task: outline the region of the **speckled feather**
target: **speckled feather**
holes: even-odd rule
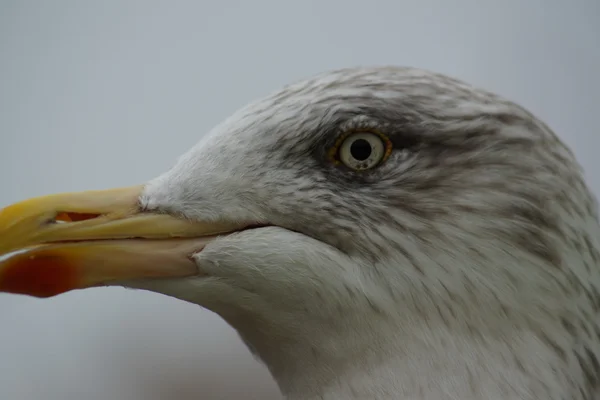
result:
[[[196,219],[225,219],[274,225],[222,237],[195,256],[199,268],[210,277],[158,282],[132,282],[129,286],[149,289],[199,304],[218,313],[233,326],[255,354],[267,365],[283,392],[290,399],[507,399],[600,400],[600,234],[596,202],[572,153],[546,125],[517,104],[444,75],[412,68],[376,67],[333,71],[290,85],[243,108],[212,130],[169,171],[150,182],[140,200],[143,208]],[[327,154],[341,133],[372,128],[388,136],[395,146],[390,158],[382,166],[359,173],[331,163]]]

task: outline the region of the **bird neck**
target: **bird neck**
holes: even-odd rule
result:
[[[528,372],[562,368],[556,355],[543,346],[535,336],[524,331],[494,332],[450,330],[443,323],[437,324],[433,321],[414,325],[409,329],[378,321],[360,325],[366,328],[329,329],[324,321],[318,324],[298,321],[296,334],[289,334],[278,325],[278,330],[270,329],[269,323],[252,318],[247,321],[236,320],[231,322],[250,349],[266,364],[286,398],[290,400],[331,399],[454,399],[472,400],[485,398],[496,399],[524,399],[532,392],[548,394],[538,398],[555,399],[550,394],[564,394],[560,387],[536,387]]]

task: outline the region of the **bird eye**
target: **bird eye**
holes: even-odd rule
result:
[[[345,166],[354,170],[365,170],[370,169],[378,165],[388,156],[391,151],[392,144],[383,136],[375,133],[367,132],[357,132],[345,137],[339,147],[338,158]]]

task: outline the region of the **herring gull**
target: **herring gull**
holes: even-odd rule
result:
[[[45,196],[10,205],[0,212],[0,254],[13,254],[0,264],[0,291],[46,297],[81,288],[116,285],[159,292],[215,311],[235,329],[249,348],[268,368],[284,396],[290,400],[323,399],[497,399],[600,400],[600,232],[596,204],[574,156],[549,127],[519,105],[453,78],[412,67],[363,67],[329,71],[289,85],[241,109],[210,131],[167,172],[138,187]]]

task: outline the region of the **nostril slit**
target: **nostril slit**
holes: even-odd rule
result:
[[[78,222],[93,219],[98,217],[102,214],[92,213],[87,213],[65,212],[59,212],[54,218],[53,222],[58,223]]]

